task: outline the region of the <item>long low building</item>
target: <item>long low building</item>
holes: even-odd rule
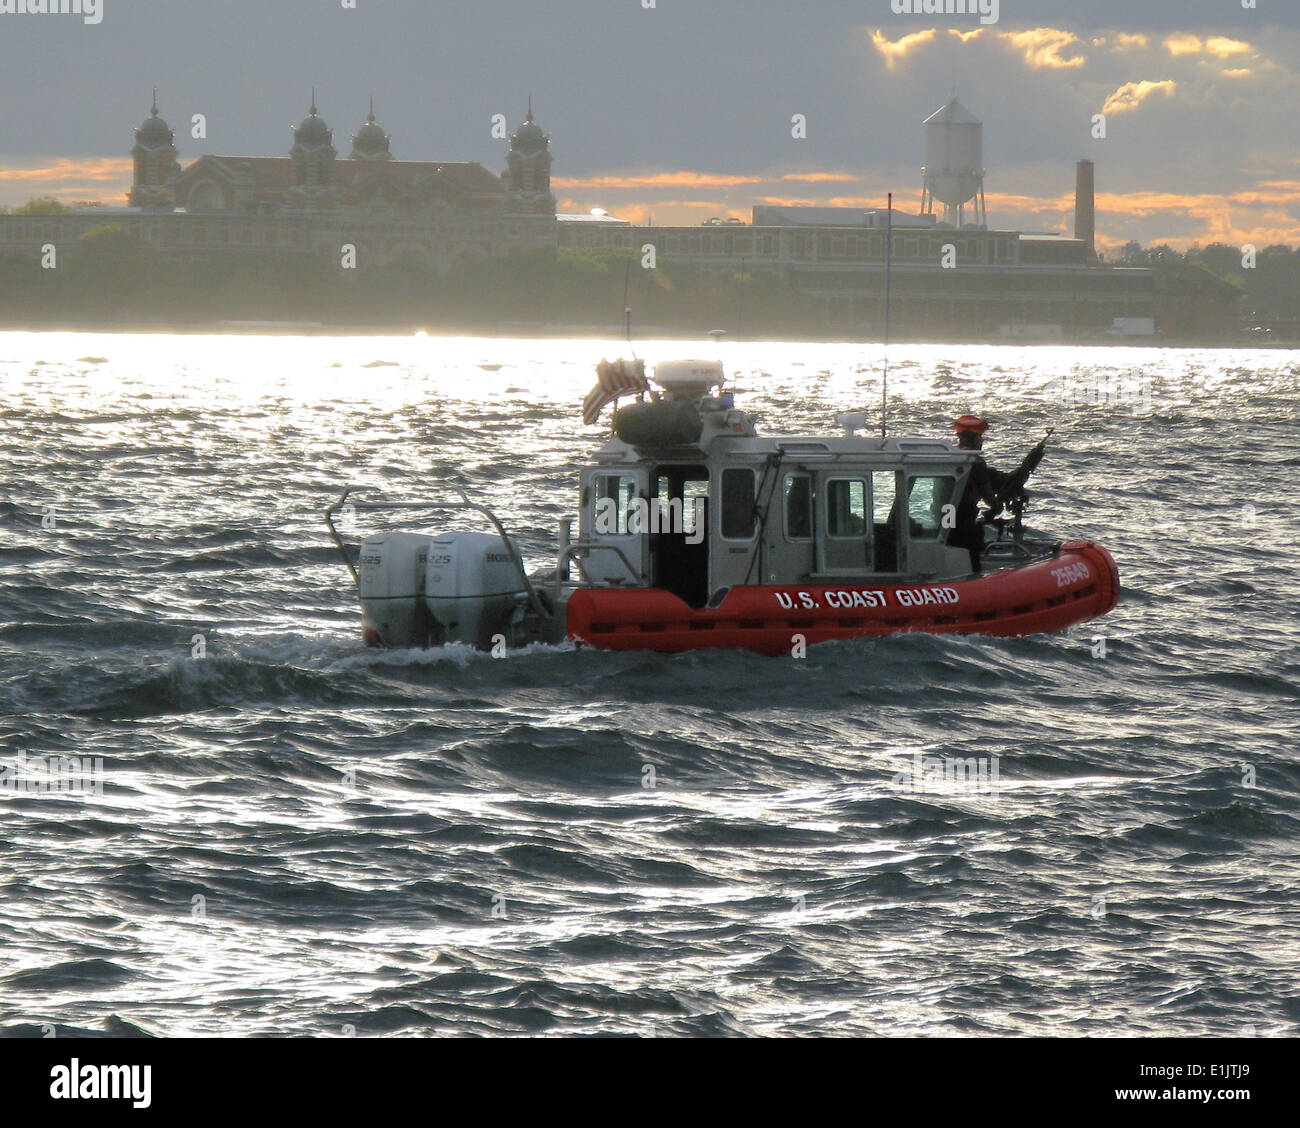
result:
[[[1076,238],[1026,236],[1017,232],[898,227],[892,237],[891,329],[900,335],[1085,337],[1105,332],[1117,318],[1158,317],[1155,270],[1089,264],[1089,244]],[[670,227],[578,222],[559,216],[560,246],[641,249],[653,246],[657,265],[680,263],[721,272],[775,271],[801,291],[821,298],[838,308],[839,320],[869,331],[883,329],[886,231],[843,227],[721,225]],[[1015,326],[1058,326],[1059,334],[1016,333]]]
[[[774,272],[800,292],[824,300],[838,324],[865,333],[883,332],[887,244],[891,265],[890,329],[898,336],[1040,339],[1088,339],[1109,336],[1116,322],[1152,322],[1155,335],[1180,340],[1231,340],[1239,333],[1239,295],[1233,287],[1203,271],[1164,272],[1148,267],[1109,266],[1097,258],[1091,236],[1091,174],[1080,172],[1075,236],[1045,235],[970,227],[950,228],[921,217],[842,209],[754,208],[752,224],[713,220],[699,226],[638,226],[607,217],[558,216],[560,246],[574,248],[619,248],[637,252],[654,247],[656,266],[679,264],[722,273]]]

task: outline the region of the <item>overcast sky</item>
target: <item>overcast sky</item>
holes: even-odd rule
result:
[[[921,120],[956,93],[985,122],[984,163],[991,225],[1037,231],[1069,230],[1076,159],[1097,161],[1099,242],[1300,242],[1300,0],[1153,0],[1000,0],[995,24],[974,15],[903,15],[901,0],[653,0],[501,0],[357,0],[353,10],[338,0],[103,0],[102,23],[71,15],[8,14],[18,0],[0,0],[0,67],[7,101],[0,134],[0,204],[17,204],[34,195],[121,203],[128,185],[132,131],[147,113],[153,84],[185,163],[204,154],[285,155],[315,83],[320,107],[343,155],[372,95],[399,159],[477,160],[500,172],[506,144],[491,137],[491,115],[504,112],[514,128],[532,92],[537,120],[553,137],[555,189],[563,211],[601,207],[630,219],[694,223],[713,215],[748,216],[754,202],[879,206],[890,189],[908,211],[920,206]],[[188,123],[195,112],[208,117],[207,141],[192,140]],[[1092,115],[1108,109],[1105,140],[1092,138]],[[807,139],[791,137],[793,114],[807,115]]]

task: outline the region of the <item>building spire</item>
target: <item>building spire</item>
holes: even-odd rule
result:
[[[311,102],[309,114],[313,116],[317,114],[316,95],[316,89],[313,84],[311,91]]]
[[[530,91],[528,98],[528,109],[527,111],[526,122],[532,122],[533,120],[532,96]]]
[[[159,112],[157,102],[157,89],[155,85],[153,89],[152,97],[151,112],[153,116],[158,116]]]

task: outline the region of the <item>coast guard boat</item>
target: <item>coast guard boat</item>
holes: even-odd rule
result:
[[[1086,539],[1056,541],[1030,536],[1022,524],[1024,492],[1009,500],[1010,518],[985,514],[982,552],[949,544],[953,516],[978,453],[939,438],[865,437],[863,413],[837,415],[841,434],[824,437],[764,437],[723,388],[722,365],[711,361],[674,361],[655,367],[656,392],[614,412],[614,435],[581,472],[577,537],[570,518],[561,523],[556,564],[530,575],[515,542],[490,510],[460,495],[444,507],[478,513],[491,531],[389,532],[365,538],[355,563],[333,523],[350,490],[325,512],[330,532],[358,586],[364,642],[375,647],[425,647],[457,642],[495,650],[538,642],[674,652],[705,648],[739,648],[775,655],[807,643],[916,631],[1014,636],[1058,630],[1106,614],[1117,604],[1120,588],[1117,567],[1108,550]],[[587,403],[587,418],[620,393],[650,391],[642,361],[602,363],[600,383]]]

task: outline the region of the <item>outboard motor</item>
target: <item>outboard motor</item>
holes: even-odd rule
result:
[[[514,622],[523,615],[527,602],[520,556],[513,542],[507,548],[500,535],[476,532],[454,532],[433,538],[429,546],[424,587],[426,609],[442,632],[443,641],[467,643],[485,651],[492,648],[494,636],[503,636],[508,642],[512,639]]]
[[[426,534],[394,532],[368,538],[362,543],[358,565],[358,585],[363,614],[363,638],[367,645],[398,648],[442,645],[442,627],[429,614],[424,598],[430,546],[434,538]]]

